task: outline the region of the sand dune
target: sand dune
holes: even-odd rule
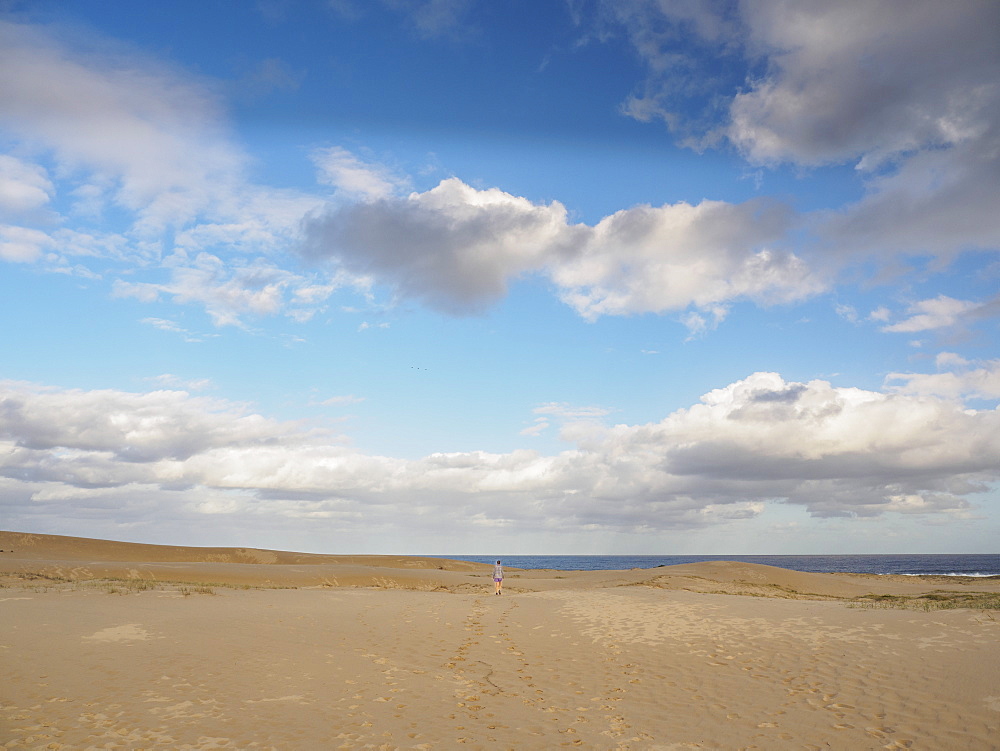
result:
[[[355,555],[346,556],[314,554],[251,548],[199,547],[171,546],[123,542],[74,537],[0,531],[0,549],[14,557],[26,560],[43,560],[48,559],[107,562],[151,563],[156,562],[225,563],[281,565],[316,565],[326,563],[349,563],[392,568],[442,568],[446,570],[467,571],[477,565],[466,562],[446,559],[405,556]]]
[[[250,548],[164,546],[62,536],[0,531],[0,574],[34,573],[58,579],[79,581],[106,578],[129,578],[160,582],[276,587],[372,587],[458,591],[479,588],[493,567],[485,564],[430,557],[371,555],[328,555]],[[636,585],[668,589],[785,598],[843,599],[869,594],[914,596],[934,591],[1000,591],[1000,580],[956,577],[922,577],[803,573],[759,564],[715,561],[656,568],[621,571],[565,571],[508,569],[507,591],[535,591]]]
[[[48,749],[451,749],[893,749],[996,749],[1000,719],[1000,613],[987,610],[932,610],[859,607],[854,596],[1000,592],[1000,582],[806,574],[750,564],[719,562],[647,570],[596,572],[510,571],[505,596],[494,597],[487,566],[425,558],[326,556],[246,549],[152,546],[0,532],[0,663],[0,747]]]

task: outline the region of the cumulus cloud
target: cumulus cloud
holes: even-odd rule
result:
[[[995,112],[1000,61],[995,31],[1000,20],[1000,10],[994,4],[971,1],[943,5],[932,0],[883,2],[798,3],[789,1],[741,4],[750,53],[765,55],[769,66],[765,75],[732,100],[729,137],[756,162],[787,161],[813,165],[862,158],[861,168],[874,168],[896,155],[922,149],[952,145],[983,134]]]
[[[452,177],[425,193],[412,193],[404,198],[388,198],[338,207],[316,215],[306,224],[306,250],[313,258],[332,258],[352,274],[367,275],[393,286],[399,295],[421,300],[433,307],[450,313],[477,312],[505,295],[509,280],[542,267],[548,254],[558,251],[573,232],[566,222],[566,210],[559,202],[541,206],[496,189],[479,191]]]
[[[728,139],[754,164],[819,166],[852,162],[866,183],[867,195],[859,202],[825,218],[818,227],[822,236],[843,249],[885,252],[927,252],[948,256],[970,248],[995,248],[1000,242],[1000,220],[993,197],[1000,175],[1000,45],[996,44],[1000,5],[970,0],[944,4],[930,0],[869,3],[847,0],[819,3],[742,1],[734,5],[632,1],[606,4],[606,17],[621,25],[650,73],[640,91],[628,98],[622,110],[640,120],[662,119],[699,149]],[[741,59],[746,80],[736,80],[708,62]]]
[[[453,177],[426,192],[335,207],[313,215],[305,229],[307,254],[316,259],[330,259],[353,274],[368,275],[393,287],[400,296],[419,299],[448,313],[474,313],[503,297],[511,280],[530,273],[543,273],[555,283],[561,299],[590,321],[601,316],[682,310],[693,305],[713,311],[734,300],[747,299],[766,304],[803,299],[824,289],[824,283],[798,256],[775,247],[789,227],[791,215],[783,206],[759,200],[737,205],[707,200],[695,206],[685,203],[657,207],[641,206],[617,212],[593,226],[569,223],[566,208],[557,202],[541,205],[496,189],[478,190]]]
[[[163,460],[190,458],[214,447],[242,445],[264,445],[279,440],[295,443],[305,439],[306,435],[293,423],[281,423],[250,413],[244,406],[226,401],[190,396],[187,392],[162,390],[145,393],[136,393],[107,390],[92,391],[70,390],[62,391],[35,385],[4,382],[2,403],[2,433],[4,438],[16,442],[18,450],[33,452],[55,451],[54,457],[63,450],[98,457],[102,462],[149,463]],[[118,484],[110,477],[109,484]]]
[[[595,225],[582,249],[551,268],[552,279],[563,289],[562,298],[588,319],[603,315],[682,310],[692,305],[708,310],[738,299],[750,299],[764,304],[799,300],[821,291],[823,283],[798,256],[771,247],[780,241],[791,221],[787,211],[780,205],[754,201],[736,205],[714,201],[705,201],[695,206],[683,203],[658,207],[641,206],[617,212]]]
[[[0,489],[13,521],[47,508],[65,519],[91,513],[119,523],[138,505],[149,524],[163,518],[195,520],[205,514],[243,520],[252,515],[268,525],[313,514],[364,533],[385,525],[406,526],[430,515],[440,528],[459,529],[477,519],[484,523],[556,530],[568,527],[638,532],[731,523],[760,514],[768,502],[803,505],[814,516],[866,517],[887,513],[965,515],[972,508],[967,496],[1000,479],[1000,411],[968,409],[954,400],[920,394],[886,393],[834,387],[823,381],[791,383],[772,373],[759,373],[704,395],[699,403],[646,425],[594,425],[573,435],[574,446],[551,457],[534,451],[435,453],[415,460],[369,455],[348,447],[341,438],[299,423],[275,420],[254,413],[245,405],[168,390],[143,393],[65,390],[5,381],[0,388]],[[121,507],[122,490],[127,488],[132,507]]]

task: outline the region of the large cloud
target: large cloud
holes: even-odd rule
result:
[[[609,215],[584,235],[574,253],[559,258],[549,266],[552,279],[559,285],[564,299],[588,319],[604,314],[622,314],[682,310],[692,305],[706,310],[744,298],[765,304],[803,299],[823,289],[823,283],[799,257],[775,248],[790,225],[790,215],[784,207],[760,200],[737,205],[706,200],[696,206],[682,203],[657,207],[639,206]]]
[[[310,316],[323,302],[318,290],[332,291],[339,283],[295,274],[266,259],[281,255],[297,240],[300,218],[322,202],[317,196],[256,185],[247,180],[249,158],[229,134],[219,97],[209,82],[106,40],[87,39],[48,28],[0,21],[0,132],[27,157],[0,156],[0,221],[0,260],[43,263],[50,270],[99,277],[122,262],[129,266],[130,282],[118,282],[114,289],[149,301],[165,291],[178,302],[204,304],[217,324],[238,323],[243,315],[285,312],[298,318]],[[166,270],[173,283],[135,281],[135,270],[151,270],[157,278]],[[72,219],[74,228],[52,229]],[[56,202],[68,215],[55,214]]]
[[[843,249],[950,255],[969,248],[996,248],[1000,243],[1000,213],[996,212],[995,186],[1000,180],[1000,45],[1000,4],[970,0],[947,3],[923,0],[809,2],[742,0],[737,6],[639,1],[608,4],[607,16],[624,26],[637,52],[648,63],[649,75],[641,93],[626,102],[625,112],[645,121],[657,116],[702,146],[728,139],[753,163],[806,165],[855,164],[869,195],[820,223],[821,236]],[[742,59],[748,75],[742,82],[718,73],[713,61]],[[701,114],[692,114],[691,91],[709,100]]]
[[[220,514],[233,521],[257,518],[263,526],[301,515],[331,520],[367,535],[382,527],[405,528],[432,518],[439,529],[457,530],[468,524],[541,530],[580,529],[635,532],[690,528],[755,516],[771,501],[802,505],[815,516],[874,516],[886,513],[964,515],[970,509],[969,495],[1000,479],[1000,411],[970,410],[954,399],[833,387],[827,382],[792,383],[775,374],[759,373],[703,396],[701,402],[652,424],[597,428],[589,416],[585,430],[564,427],[564,437],[577,445],[551,457],[534,452],[433,454],[414,460],[362,454],[329,433],[256,415],[245,406],[179,392],[64,391],[20,383],[3,383],[0,398],[0,494],[10,523],[31,526],[38,517],[66,519],[99,514],[109,523],[191,520]],[[117,502],[127,490],[131,501],[123,506]]]
[[[315,258],[328,258],[355,274],[367,274],[394,287],[399,295],[421,299],[446,312],[474,312],[504,296],[509,282],[528,272],[544,273],[555,283],[562,298],[585,317],[682,310],[690,306],[710,308],[741,298],[766,303],[799,299],[821,290],[822,282],[794,255],[770,246],[780,241],[791,221],[786,208],[762,201],[735,205],[707,200],[695,206],[684,203],[657,207],[640,206],[615,213],[592,227],[568,222],[566,209],[556,201],[544,206],[496,189],[478,190],[453,177],[426,192],[335,207],[313,217],[306,227],[308,253]]]
[[[743,2],[743,16],[749,38],[747,52],[767,57],[768,72],[732,100],[730,138],[756,162],[787,161],[814,165],[863,158],[866,167],[875,166],[894,155],[951,145],[982,136],[996,117],[1000,60],[996,31],[1000,23],[1000,6],[975,0],[944,4],[930,0],[879,2],[779,2]]]
[[[414,193],[405,198],[388,198],[338,207],[313,218],[307,225],[307,249],[315,258],[335,258],[345,269],[360,275],[370,275],[393,286],[400,295],[424,300],[434,307],[450,312],[476,311],[504,296],[508,281],[522,273],[542,267],[551,253],[557,253],[575,231],[567,225],[565,208],[556,202],[544,207],[496,189],[479,191],[452,177],[426,193]]]
[[[930,0],[900,2],[799,3],[795,2],[745,3],[744,13],[753,49],[768,57],[768,74],[732,100],[729,136],[754,162],[790,161],[810,165],[856,161],[861,173],[871,172],[870,196],[835,219],[825,232],[847,246],[950,254],[971,247],[1000,246],[1000,224],[994,194],[1000,179],[1000,42],[1000,5],[976,0],[944,4]]]
[[[151,229],[191,220],[215,202],[220,187],[241,181],[246,158],[228,139],[215,97],[196,81],[150,60],[131,55],[75,51],[49,33],[35,27],[0,20],[0,126],[40,150],[52,151],[64,170],[82,170],[109,181],[112,200],[138,214],[140,224]]]
[[[868,194],[863,200],[822,218],[817,229],[825,239],[836,247],[855,252],[896,253],[926,253],[949,259],[963,251],[1000,249],[1000,214],[995,197],[995,186],[1000,184],[1000,130],[992,126],[980,136],[943,148],[930,147],[900,160],[899,170],[870,179]],[[1000,123],[999,106],[992,116]]]

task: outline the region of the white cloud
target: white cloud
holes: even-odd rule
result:
[[[801,300],[824,289],[824,282],[793,254],[773,248],[790,226],[787,209],[760,201],[737,205],[708,201],[695,206],[683,203],[658,207],[641,206],[617,212],[593,226],[568,223],[566,209],[556,201],[544,206],[496,189],[477,190],[452,177],[429,191],[398,199],[383,199],[330,209],[313,217],[306,227],[306,249],[313,258],[330,258],[354,275],[367,275],[394,288],[399,295],[423,300],[432,307],[451,313],[476,312],[503,297],[511,280],[530,273],[545,273],[557,286],[561,298],[585,318],[686,309],[693,305],[716,314],[725,303],[744,298],[764,304]]]
[[[181,388],[188,391],[201,391],[209,388],[212,384],[211,379],[185,379],[173,374],[165,373],[145,380],[147,380],[165,388]]]
[[[839,303],[835,305],[835,311],[837,315],[851,323],[857,323],[859,320],[857,309],[850,305]]]
[[[188,222],[214,203],[216,193],[241,180],[246,157],[228,141],[215,97],[194,78],[137,55],[86,52],[35,27],[0,20],[0,125],[27,143],[52,151],[63,169],[80,169],[116,177],[115,201],[138,215],[137,226],[153,231],[165,225]]]
[[[52,241],[46,233],[28,228],[6,225],[0,225],[0,259],[15,262],[32,262],[39,258],[45,250],[51,247]]]
[[[165,264],[172,274],[168,283],[153,283],[116,281],[112,293],[118,297],[131,297],[144,302],[153,302],[166,294],[179,304],[197,303],[203,306],[216,326],[244,326],[244,316],[266,316],[284,313],[298,320],[306,320],[321,308],[326,299],[341,284],[335,280],[319,285],[315,278],[302,276],[287,271],[262,258],[246,261],[227,261],[207,253],[199,253],[194,259],[188,259],[182,255],[174,257]]]
[[[119,462],[150,465],[162,460],[190,458],[213,447],[259,444],[280,439],[293,444],[308,439],[293,423],[279,423],[248,412],[245,406],[226,401],[191,396],[185,392],[163,390],[146,393],[134,393],[109,390],[90,391],[53,389],[35,385],[3,382],[3,431],[5,439],[15,441],[19,451],[52,453],[53,460],[63,456],[89,457],[111,470]],[[119,484],[110,474],[109,484]],[[155,469],[148,477],[156,478]]]
[[[39,165],[26,162],[9,155],[0,154],[0,213],[9,215],[29,213],[47,205],[51,199],[54,187],[45,169]]]
[[[260,316],[272,315],[280,311],[285,302],[285,289],[294,279],[291,274],[273,266],[260,259],[241,268],[233,268],[217,257],[202,252],[189,264],[179,265],[173,269],[173,281],[164,287],[178,303],[198,302],[204,306],[216,325],[239,325],[242,313]]]
[[[935,359],[935,363],[939,369],[950,367],[960,367],[970,365],[970,361],[961,356],[956,353],[942,352],[937,355]]]
[[[702,312],[690,311],[681,317],[681,323],[689,330],[688,342],[700,337],[710,331],[716,330],[728,314],[728,310],[725,306],[717,305],[708,310]]]
[[[892,316],[891,312],[888,308],[881,306],[871,311],[868,317],[870,321],[887,322]]]
[[[612,410],[603,407],[593,406],[580,407],[565,403],[549,402],[533,409],[533,413],[543,415],[549,415],[565,419],[579,419],[583,418],[590,419],[600,418],[609,415]]]
[[[360,397],[353,395],[343,395],[331,397],[317,403],[322,406],[340,406],[357,404],[365,401],[365,397]]]
[[[340,192],[353,197],[368,200],[391,197],[407,186],[408,180],[392,173],[386,166],[376,163],[363,161],[356,155],[341,147],[330,147],[314,151],[312,156],[313,161],[320,171],[320,182],[332,186]]]
[[[160,287],[156,284],[137,282],[139,283],[121,281],[116,279],[112,286],[112,296],[119,298],[132,298],[146,303],[154,302],[159,298],[160,292]]]
[[[622,210],[602,220],[584,236],[578,250],[554,261],[549,268],[552,278],[562,289],[561,297],[584,317],[681,310],[693,305],[715,313],[721,304],[744,298],[764,304],[797,301],[823,290],[824,284],[796,255],[773,248],[789,227],[790,216],[783,206],[754,201],[737,205],[714,201],[705,201],[695,206],[683,203],[658,207],[643,206]]]
[[[454,178],[443,181],[432,190],[398,199],[389,198],[340,207],[314,217],[306,226],[307,252],[315,258],[333,258],[353,275],[368,275],[393,287],[402,296],[420,299],[432,307],[452,313],[476,312],[504,296],[509,281],[528,271],[537,270],[572,230],[567,226],[565,208],[556,202],[544,207],[496,189],[479,191]]]
[[[141,323],[152,326],[162,331],[170,333],[178,334],[186,341],[192,343],[198,343],[204,341],[204,337],[194,333],[184,328],[174,321],[167,319],[152,317],[141,319]],[[162,381],[160,385],[167,386],[178,386],[178,383],[167,381]],[[171,377],[173,376],[160,376],[161,379]],[[122,296],[130,296],[126,294]]]
[[[298,239],[298,227],[303,216],[323,203],[319,198],[294,191],[273,189],[247,184],[228,194],[220,194],[217,212],[209,219],[197,222],[177,234],[174,243],[178,251],[190,254],[205,251],[217,253],[222,249],[244,255],[255,253],[266,255],[279,255]]]
[[[891,373],[886,376],[885,382],[888,388],[900,393],[960,400],[974,398],[991,400],[1000,398],[1000,360],[986,361],[979,366],[951,353],[943,353],[937,357],[938,368],[950,368],[950,371],[929,374],[907,373]]]
[[[935,298],[918,301],[908,307],[907,312],[910,317],[895,324],[885,326],[881,329],[887,332],[908,333],[952,327],[958,325],[969,317],[972,312],[980,308],[981,304],[970,301],[958,300],[944,295],[940,295]]]
[[[97,514],[111,524],[139,518],[152,525],[165,519],[192,522],[206,512],[270,528],[288,518],[314,515],[334,517],[359,533],[410,526],[430,517],[440,529],[462,530],[478,514],[485,522],[554,530],[590,525],[595,530],[651,531],[730,523],[759,514],[765,503],[785,502],[803,506],[814,516],[874,516],[886,513],[966,515],[971,507],[966,497],[999,480],[1000,411],[967,409],[953,400],[834,387],[825,382],[793,383],[775,374],[759,373],[705,395],[699,404],[674,412],[655,424],[606,426],[588,420],[588,428],[574,434],[575,446],[551,457],[533,451],[441,453],[413,460],[362,454],[331,434],[253,414],[245,405],[180,392],[67,391],[6,381],[0,390],[0,475],[10,523],[46,511],[64,520]],[[127,486],[129,505],[121,505]]]
[[[550,427],[550,422],[544,418],[536,418],[533,424],[519,431],[519,435],[522,435],[532,437],[537,437]]]

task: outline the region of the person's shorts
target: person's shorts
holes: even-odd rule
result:
[[[500,578],[494,577],[494,581],[497,582],[501,582],[502,580],[502,578]]]

